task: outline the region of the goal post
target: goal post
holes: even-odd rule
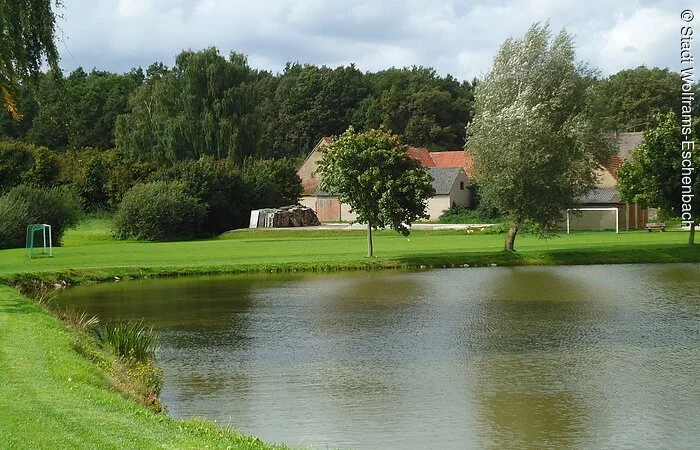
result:
[[[26,237],[26,253],[29,258],[32,258],[34,249],[36,246],[36,237],[38,232],[41,232],[42,250],[42,254],[48,254],[52,258],[52,248],[51,225],[45,224],[31,224],[27,226]]]
[[[570,234],[570,211],[580,211],[582,212],[587,211],[615,211],[615,227],[616,233],[619,233],[619,209],[616,207],[604,207],[600,208],[592,207],[580,207],[582,208],[571,209],[567,209],[566,216],[567,234]]]

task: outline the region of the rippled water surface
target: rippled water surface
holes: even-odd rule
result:
[[[271,442],[336,448],[590,447],[696,447],[700,441],[700,265],[599,266],[447,269],[412,273],[372,273],[200,278],[113,283],[67,289],[59,300],[98,315],[104,321],[143,317],[160,332],[159,364],[165,371],[162,399],[171,414],[178,417],[205,416]]]

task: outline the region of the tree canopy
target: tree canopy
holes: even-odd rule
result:
[[[592,91],[592,98],[597,108],[597,114],[603,119],[602,125],[606,130],[629,131],[643,131],[656,126],[656,117],[669,111],[678,112],[678,102],[681,96],[681,81],[679,73],[666,69],[641,67],[622,70],[597,83]]]
[[[694,144],[681,146],[682,136],[680,123],[673,111],[655,118],[658,126],[645,132],[639,146],[631,152],[631,159],[623,162],[617,172],[619,178],[618,187],[622,199],[630,203],[636,203],[643,206],[659,208],[664,215],[694,219],[691,225],[690,243],[694,243],[694,224],[698,224],[700,205],[700,178],[695,172],[700,165],[700,152],[694,150]]]
[[[21,118],[21,114],[17,107],[16,102],[19,82],[37,75],[40,71],[43,61],[47,62],[50,69],[57,73],[59,55],[54,41],[56,16],[51,6],[61,6],[61,0],[0,0],[0,89],[5,107],[11,116],[16,119]]]
[[[609,157],[613,146],[593,123],[589,115],[586,101],[591,79],[588,69],[576,65],[572,38],[564,30],[552,39],[548,24],[534,24],[522,39],[509,39],[504,42],[494,60],[493,69],[477,86],[475,96],[475,118],[468,130],[468,148],[473,152],[475,176],[479,183],[482,201],[504,214],[511,226],[504,245],[507,251],[514,250],[515,237],[522,226],[531,221],[543,235],[555,228],[562,216],[562,211],[573,206],[578,196],[593,188],[596,180],[595,171],[599,163]]]
[[[425,210],[429,199],[435,192],[431,184],[431,176],[419,162],[408,155],[407,148],[398,137],[382,130],[373,129],[357,134],[351,126],[347,131],[333,140],[331,144],[323,148],[323,158],[319,161],[318,170],[321,180],[320,189],[337,196],[340,202],[348,204],[357,215],[358,222],[367,224],[368,236],[368,257],[373,256],[372,230],[390,227],[408,236],[410,224],[420,218],[426,218]]]
[[[185,159],[195,159],[206,155],[241,162],[248,156],[257,153],[262,137],[262,122],[256,112],[252,86],[254,75],[243,55],[232,53],[227,60],[214,47],[200,52],[186,51],[177,56],[175,68],[161,70],[135,91],[130,100],[131,112],[120,116],[117,121],[115,134],[116,144],[131,155],[141,155],[157,161],[177,161]]]

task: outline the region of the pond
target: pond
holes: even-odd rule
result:
[[[443,269],[418,272],[371,272],[340,274],[295,274],[148,280],[93,285],[67,289],[58,300],[97,315],[104,321],[142,318],[160,332],[158,363],[164,370],[165,384],[160,398],[174,417],[203,416],[272,442],[327,448],[602,447],[694,447],[700,439],[700,264],[641,265]]]

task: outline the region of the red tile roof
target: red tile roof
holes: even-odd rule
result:
[[[434,162],[436,167],[463,167],[468,177],[472,177],[473,167],[473,156],[471,152],[460,150],[455,151],[435,152],[430,152],[430,155]]]
[[[617,171],[622,163],[623,162],[623,158],[618,155],[613,155],[610,160],[605,166],[605,167],[615,179],[616,180],[618,180]]]
[[[415,147],[409,147],[408,152],[409,156],[419,161],[425,167],[436,167],[435,162],[431,156],[431,153],[427,150],[423,148]]]

